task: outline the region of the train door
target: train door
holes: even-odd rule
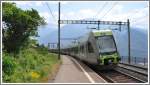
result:
[[[81,60],[83,57],[83,52],[84,46],[82,44],[80,47],[80,56],[79,56]]]
[[[91,43],[89,42],[87,42],[86,45],[86,53],[87,51],[86,55],[87,53],[87,58],[90,57],[92,57],[94,52],[94,49]]]
[[[85,59],[87,56],[86,48],[87,49],[86,43],[82,46],[84,46],[83,51],[83,58]]]

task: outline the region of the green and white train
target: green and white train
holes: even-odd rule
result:
[[[113,36],[112,31],[98,31],[96,32],[90,32],[84,36],[79,39],[78,45],[77,45],[73,47],[62,49],[61,48],[61,52],[65,54],[70,55],[77,58],[78,59],[79,59],[92,65],[99,66],[100,66],[107,69],[108,68],[110,68],[117,65],[119,63],[120,59],[120,57],[119,57],[115,41]]]

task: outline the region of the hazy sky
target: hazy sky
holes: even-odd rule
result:
[[[109,21],[127,21],[127,19],[129,19],[132,27],[144,28],[147,31],[149,27],[148,28],[149,20],[149,2],[147,1],[85,1],[80,2],[78,1],[71,1],[67,2],[65,1],[61,2],[61,19],[70,19],[68,20],[77,19],[91,19]],[[15,1],[15,2],[17,5],[19,7],[25,10],[25,9],[29,9],[33,8],[37,10],[41,16],[43,16],[49,24],[45,27],[46,29],[39,29],[39,33],[40,37],[39,39],[41,43],[46,43],[46,45],[50,42],[56,42],[57,40],[57,35],[55,36],[52,34],[56,34],[58,29],[57,29],[58,9],[58,2],[51,1],[47,2],[39,1]],[[146,51],[142,52],[142,53],[147,55],[147,50],[147,48],[144,48],[143,47],[147,47],[147,42],[145,42],[147,35],[141,34],[142,32],[136,31],[134,28],[135,34],[134,33],[134,32],[130,35],[135,35],[137,32],[137,36],[131,36],[131,39],[135,39],[136,40],[132,40],[131,49],[136,52],[134,53],[136,54],[141,52],[137,51],[136,51],[140,49],[141,51],[141,46],[143,49],[142,50],[146,50]],[[66,37],[70,37],[69,35],[70,32],[70,35],[77,35],[83,31],[85,31],[80,29],[81,30],[77,33],[76,33],[75,29],[70,29],[70,28],[74,28],[69,26],[69,29],[67,29],[64,33],[64,34],[68,34]],[[121,45],[125,47],[125,45],[122,45],[122,43],[126,43],[127,45],[127,37],[126,39],[121,36],[122,37],[117,39],[123,39],[117,41],[121,41]],[[48,3],[49,6],[53,14],[54,18],[53,18],[47,5],[45,4]],[[123,37],[126,35],[124,32],[120,32],[120,34],[125,34]],[[135,43],[134,49],[137,49],[135,50],[133,50],[132,47]],[[80,25],[76,27],[81,27]],[[143,30],[145,34],[145,30],[141,29]],[[124,48],[123,51],[124,53]]]
[[[94,19],[104,20],[125,21],[128,19],[130,19],[131,23],[132,26],[143,27],[148,28],[149,16],[148,17],[149,13],[148,11],[149,9],[148,5],[149,7],[148,1],[81,1],[65,1],[61,2],[61,19],[85,19],[89,18],[91,19],[96,18]],[[57,25],[58,11],[58,2],[54,1],[44,2],[46,1],[16,1],[14,2],[18,5],[17,6],[23,9],[29,9],[33,8],[37,10],[38,10],[39,14],[45,18],[47,22],[53,24]],[[48,6],[45,4],[48,3],[50,8],[52,12],[55,17],[55,21],[54,19],[50,13]]]

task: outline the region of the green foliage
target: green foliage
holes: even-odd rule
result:
[[[11,3],[3,2],[2,5],[2,20],[3,26],[2,30],[3,36],[3,60],[2,64],[3,70],[2,69],[3,75],[2,74],[3,80],[3,82],[7,83],[7,82],[11,83],[11,82],[15,83],[32,82],[42,82],[42,79],[48,76],[49,73],[51,73],[54,65],[60,62],[57,58],[57,55],[52,53],[49,53],[47,48],[46,48],[43,46],[39,46],[35,40],[31,39],[32,38],[37,36],[37,30],[38,26],[46,24],[44,20],[44,18],[40,17],[38,13],[35,9],[27,10],[23,10],[17,7],[15,3]]]
[[[27,10],[23,10],[17,7],[16,7],[15,3],[11,3],[3,2],[2,5],[2,19],[3,25],[6,25],[4,26],[3,27],[3,45],[5,46],[3,46],[5,50],[9,53],[15,53],[15,54],[19,53],[20,50],[29,44],[30,40],[29,42],[31,36],[37,36],[37,30],[38,26],[45,24],[44,19],[45,18],[40,17],[40,16],[36,10],[35,9]]]
[[[14,62],[14,58],[13,57],[9,57],[11,56],[7,53],[3,53],[4,58],[3,56],[3,63],[2,61],[3,65],[2,64],[3,71],[3,79],[4,77],[5,81],[8,81],[12,78],[8,77],[13,74],[16,67],[16,63]]]
[[[11,82],[15,83],[15,82],[19,83],[28,82],[42,82],[42,80],[41,79],[48,76],[48,74],[52,71],[52,67],[59,62],[59,61],[56,54],[49,53],[47,48],[40,46],[39,48],[36,41],[30,38],[37,36],[37,29],[39,25],[41,25],[45,24],[44,20],[43,18],[39,16],[38,12],[34,9],[28,10],[23,10],[17,7],[16,6],[14,3],[10,3],[4,2],[2,4],[3,9],[2,10],[2,14],[3,30],[2,28],[3,34],[3,60],[2,65],[3,69],[3,73],[2,78],[3,76],[3,82],[7,82],[11,83]],[[18,55],[13,55],[16,54]]]
[[[13,63],[15,64],[15,66],[13,65],[12,64],[11,68],[6,68],[4,69],[3,67],[3,82],[15,83],[34,82],[43,82],[42,79],[46,77],[48,77],[49,74],[51,74],[54,65],[60,62],[57,58],[57,54],[49,53],[47,49],[48,48],[36,47],[32,47],[31,49],[31,47],[27,49],[22,51],[18,56],[20,57],[16,58],[18,57],[12,57],[12,55],[10,54],[5,54],[7,53],[3,52],[3,66],[10,65]],[[13,72],[11,71],[12,69],[13,71]]]
[[[9,57],[4,57],[3,60],[3,70],[5,74],[10,75],[13,73],[14,73],[15,63],[14,64],[13,59],[8,56]],[[7,55],[6,54],[6,56],[7,56]]]

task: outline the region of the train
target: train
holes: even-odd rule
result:
[[[117,49],[117,48],[112,31],[99,31],[95,32],[91,31],[92,32],[89,32],[83,36],[79,39],[78,40],[77,42],[78,44],[72,47],[66,48],[61,49],[61,53],[63,54],[72,56],[78,59],[91,65],[97,66],[102,68],[100,69],[109,69],[107,68],[111,69],[117,66],[117,65],[121,59],[119,56]]]

